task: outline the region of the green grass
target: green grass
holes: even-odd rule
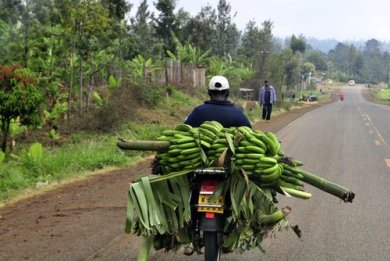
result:
[[[42,159],[37,161],[32,160],[23,156],[19,157],[15,156],[0,165],[0,202],[11,198],[26,188],[34,187],[37,182],[50,181],[48,182],[57,181],[82,176],[89,172],[109,166],[119,166],[127,164],[131,158],[137,158],[137,153],[127,155],[115,147],[116,138],[112,137],[101,137],[94,139],[84,137],[79,143],[72,143],[56,148],[44,148]],[[17,154],[22,155],[23,151]]]
[[[115,167],[124,166],[140,159],[141,157],[151,152],[129,151],[122,151],[116,147],[117,138],[120,137],[128,139],[149,140],[159,136],[162,130],[167,128],[162,126],[154,124],[144,124],[130,123],[121,133],[115,134],[102,134],[80,133],[73,135],[70,143],[54,148],[47,147],[43,149],[43,156],[41,160],[35,161],[22,156],[22,151],[16,152],[16,156],[0,164],[0,202],[6,201],[23,192],[24,189],[30,188],[34,188],[37,182],[43,182],[47,180],[49,183],[85,176],[87,173],[108,167]]]
[[[390,88],[385,88],[387,89],[381,89],[376,92],[376,95],[378,99],[385,101],[390,101]]]
[[[377,102],[386,104],[390,104],[390,88],[368,88],[369,91],[372,96]]]
[[[153,152],[131,151],[122,151],[115,146],[118,138],[138,140],[155,140],[166,129],[171,128],[176,124],[183,121],[188,111],[200,102],[198,99],[193,99],[189,96],[173,90],[172,95],[165,99],[155,110],[150,112],[150,114],[168,115],[168,119],[173,112],[175,113],[173,120],[167,122],[163,119],[159,119],[159,123],[139,122],[130,122],[120,127],[120,131],[116,133],[99,133],[81,132],[73,134],[68,140],[68,142],[58,147],[43,147],[43,158],[36,162],[25,156],[29,144],[24,144],[25,148],[13,153],[15,155],[0,163],[0,203],[7,201],[23,193],[28,189],[34,189],[37,183],[48,181],[49,183],[82,177],[94,171],[108,167],[119,167],[128,165],[140,159],[144,156]]]

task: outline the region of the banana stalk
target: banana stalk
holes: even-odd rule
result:
[[[128,140],[118,139],[117,144],[117,145],[120,149],[127,150],[139,150],[160,151],[166,151],[168,150],[171,143],[168,141],[146,141],[132,140]]]
[[[315,187],[328,193],[338,197],[344,201],[344,202],[348,202],[352,203],[353,200],[355,196],[355,193],[341,186],[331,182],[325,179],[315,175],[309,172],[300,169],[300,173],[303,177],[302,181],[303,181]]]
[[[286,206],[285,208],[279,209],[271,214],[267,215],[263,215],[259,217],[259,219],[260,223],[264,224],[275,223],[286,217],[291,211],[291,207]]]

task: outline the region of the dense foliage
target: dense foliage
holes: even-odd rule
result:
[[[367,41],[365,48],[358,48],[353,45],[339,43],[327,53],[312,49],[303,36],[292,36],[283,43],[272,35],[273,26],[272,20],[266,20],[259,26],[253,21],[248,21],[247,26],[241,32],[236,26],[231,6],[227,0],[219,0],[215,8],[208,4],[202,7],[198,14],[193,15],[182,9],[177,10],[177,0],[157,0],[153,2],[156,12],[152,11],[146,0],[135,6],[130,1],[118,0],[32,0],[26,1],[0,0],[0,66],[9,66],[17,64],[36,74],[40,88],[39,92],[45,97],[46,123],[51,131],[55,131],[55,121],[65,113],[67,119],[88,115],[92,112],[106,108],[108,104],[112,104],[113,93],[118,93],[130,83],[140,90],[146,100],[134,98],[146,106],[154,105],[165,92],[161,91],[150,92],[157,83],[144,82],[147,67],[151,71],[166,64],[167,59],[175,60],[206,68],[207,76],[222,74],[228,78],[233,89],[232,95],[239,95],[238,88],[245,87],[258,89],[265,78],[269,79],[276,90],[280,99],[283,94],[296,92],[298,97],[305,89],[316,87],[316,83],[330,78],[336,80],[345,81],[352,79],[359,83],[372,83],[389,82],[390,68],[390,54],[382,51],[381,43],[374,39]],[[16,99],[17,95],[9,98]]]
[[[37,126],[40,124],[42,116],[42,109],[43,97],[36,85],[36,80],[33,74],[27,69],[21,69],[20,66],[2,66],[0,69],[0,128],[2,132],[2,137],[1,148],[3,152],[6,152],[8,138],[12,121],[17,122],[22,125],[31,126]]]

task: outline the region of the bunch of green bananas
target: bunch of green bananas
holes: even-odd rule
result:
[[[191,207],[188,200],[190,193],[190,186],[187,174],[192,173],[194,169],[203,168],[222,167],[230,173],[214,193],[213,198],[217,198],[221,195],[230,202],[224,229],[224,241],[223,246],[225,250],[243,252],[257,247],[263,251],[261,244],[262,240],[270,233],[289,227],[286,217],[290,210],[289,206],[282,209],[277,208],[275,197],[277,192],[287,196],[309,199],[312,195],[304,190],[303,185],[307,183],[339,197],[346,201],[352,202],[354,193],[301,169],[302,162],[286,157],[281,149],[280,143],[275,134],[271,132],[264,132],[243,126],[226,128],[214,121],[207,121],[197,128],[181,123],[171,130],[166,130],[156,139],[163,142],[163,146],[159,146],[157,157],[162,175],[153,175],[140,178],[130,185],[128,196],[128,209],[126,223],[126,231],[154,238],[150,241],[155,249],[176,250],[180,245],[191,246],[198,253],[202,245],[196,245],[190,228],[191,214]]]
[[[214,139],[223,128],[221,124],[215,121],[204,122],[199,128],[194,128],[186,124],[177,125],[173,130],[166,130],[161,133],[164,134],[156,139],[160,141],[169,141],[171,145],[167,151],[156,154],[162,167],[164,174],[184,169],[196,169],[208,165],[209,162],[205,151],[209,150]]]
[[[165,130],[157,140],[162,141],[169,141],[170,145],[168,150],[157,154],[163,173],[161,174],[166,174],[177,171],[195,169],[202,167],[221,166],[231,166],[231,173],[242,173],[246,175],[260,186],[277,186],[279,192],[285,195],[298,195],[298,197],[309,198],[309,194],[300,195],[294,192],[299,191],[303,191],[303,184],[299,175],[299,170],[291,169],[294,167],[282,162],[284,153],[282,152],[279,140],[274,133],[270,132],[265,133],[259,130],[254,130],[246,126],[225,128],[219,123],[215,121],[206,121],[197,128],[184,124],[179,124],[172,130]],[[229,160],[229,164],[225,163]]]

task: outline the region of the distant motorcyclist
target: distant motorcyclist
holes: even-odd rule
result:
[[[340,90],[339,95],[341,101],[343,101],[345,97],[345,94],[343,90]]]

